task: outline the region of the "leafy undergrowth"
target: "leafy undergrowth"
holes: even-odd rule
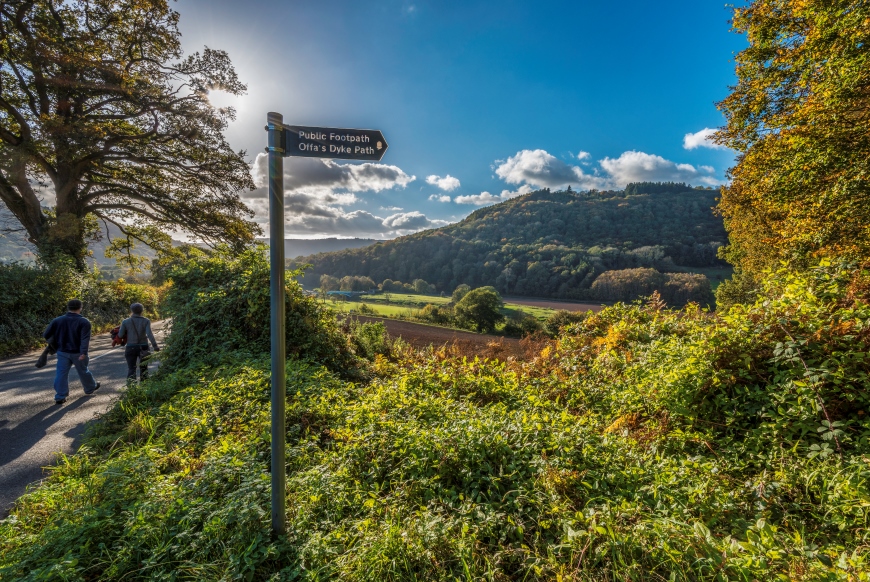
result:
[[[268,361],[230,352],[219,366],[182,368],[130,390],[77,454],[63,460],[46,484],[23,497],[12,516],[0,525],[0,578],[34,580],[235,580],[866,580],[870,575],[867,546],[870,505],[870,439],[867,344],[870,334],[869,273],[825,265],[803,276],[776,273],[758,303],[717,317],[695,309],[674,313],[656,304],[611,307],[576,324],[530,362],[469,360],[445,350],[375,357],[372,381],[351,383],[316,365],[292,359],[288,364],[287,405],[287,536],[274,538],[269,535]]]

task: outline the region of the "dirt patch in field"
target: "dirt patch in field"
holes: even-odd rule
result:
[[[533,299],[518,297],[503,297],[504,301],[506,302],[534,307],[546,308],[558,310],[565,310],[573,312],[583,312],[590,311],[597,312],[602,310],[606,306],[596,303],[580,303],[553,301],[541,299]]]
[[[437,348],[447,345],[456,348],[459,354],[495,358],[505,358],[509,356],[523,358],[525,353],[519,339],[460,331],[391,319],[366,316],[352,316],[360,322],[383,322],[391,337],[396,338],[400,337],[405,341],[416,348],[426,348],[430,346]]]

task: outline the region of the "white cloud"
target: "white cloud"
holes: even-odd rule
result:
[[[544,150],[523,150],[504,161],[496,161],[498,165],[495,169],[496,175],[510,184],[525,184],[539,188],[551,188],[560,189],[570,186],[581,189],[601,188],[606,184],[606,180],[600,176],[587,174],[580,167],[567,164]]]
[[[285,220],[285,235],[301,237],[308,236],[360,236],[386,239],[448,224],[445,220],[431,219],[418,211],[395,213],[383,217],[364,210],[347,211],[342,208],[325,205],[316,200],[292,194],[287,196]],[[268,233],[268,201],[263,199],[255,199],[246,201],[255,213],[255,220]]]
[[[431,185],[434,185],[444,191],[450,192],[460,187],[460,181],[456,178],[449,175],[442,177],[435,175],[431,175],[426,178],[426,182]]]
[[[684,149],[691,150],[695,149],[699,147],[714,149],[727,149],[726,147],[715,143],[709,138],[718,130],[709,128],[705,128],[695,133],[686,133],[683,140],[683,145]]]
[[[457,196],[453,201],[459,204],[469,204],[481,206],[500,202],[526,194],[534,190],[529,185],[523,185],[515,191],[503,190],[500,195],[494,195],[488,192],[484,192],[474,195]]]
[[[599,162],[603,170],[607,173],[609,181],[616,187],[623,187],[631,182],[652,181],[670,181],[709,185],[717,185],[722,182],[715,177],[713,168],[706,166],[695,167],[689,164],[676,163],[659,156],[636,151],[623,152],[618,158],[605,158]]]
[[[502,198],[499,196],[493,195],[490,193],[485,191],[475,195],[466,195],[458,196],[453,200],[459,204],[464,204],[483,205],[492,204],[504,201],[507,198]]]
[[[324,160],[316,158],[289,157],[284,159],[284,179],[285,191],[305,190],[310,192],[317,190],[324,191],[345,190],[351,192],[373,191],[377,192],[396,187],[404,187],[417,178],[407,174],[398,167],[384,164],[369,163],[357,164],[339,164],[332,160]],[[252,174],[257,187],[268,187],[268,155],[260,152],[252,165]]]
[[[497,160],[493,168],[497,176],[509,184],[520,185],[515,191],[504,190],[498,195],[485,191],[479,194],[456,196],[452,202],[480,206],[498,203],[540,188],[564,189],[570,186],[576,190],[603,189],[619,189],[632,182],[651,181],[669,181],[708,185],[718,185],[723,182],[715,176],[716,170],[709,165],[694,166],[690,164],[673,162],[660,156],[636,151],[625,152],[617,158],[605,158],[599,161],[597,167],[591,171],[563,162],[543,149],[533,150],[523,150],[505,160]],[[574,156],[585,165],[590,165],[591,154],[582,151]],[[430,199],[446,200],[434,194]]]
[[[431,194],[428,199],[431,201],[435,201],[439,202],[446,203],[451,201],[451,197],[448,195]]]
[[[354,165],[313,158],[286,158],[284,169],[285,203],[285,235],[306,236],[374,236],[380,238],[390,238],[445,224],[445,221],[431,220],[419,212],[402,212],[402,207],[392,206],[380,208],[393,214],[383,217],[364,210],[347,210],[343,207],[364,202],[356,194],[369,191],[377,192],[393,188],[403,188],[416,179],[395,166],[370,163]],[[252,165],[252,175],[258,188],[254,191],[242,193],[243,200],[255,213],[255,220],[268,230],[268,190],[267,186],[268,158],[267,154],[259,154]]]
[[[382,221],[384,225],[395,231],[408,232],[415,232],[422,229],[447,224],[447,222],[442,220],[431,220],[421,213],[417,211],[400,213],[389,216]]]
[[[447,221],[430,219],[419,212],[398,213],[383,218],[362,210],[357,210],[350,212],[344,212],[340,209],[335,209],[334,215],[330,216],[295,215],[287,217],[285,233],[293,235],[331,235],[360,236],[380,238],[392,238],[426,229],[446,225]]]

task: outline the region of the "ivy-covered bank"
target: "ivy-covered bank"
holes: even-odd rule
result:
[[[301,349],[287,365],[287,536],[272,538],[269,531],[268,360],[231,344],[205,358],[176,363],[172,371],[132,389],[89,436],[80,452],[63,460],[46,484],[25,496],[0,528],[0,577],[4,580],[733,580],[868,580],[867,540],[870,505],[870,438],[867,343],[870,332],[870,270],[826,263],[800,276],[783,272],[770,275],[758,303],[715,316],[700,310],[669,311],[656,302],[609,308],[566,329],[558,341],[544,344],[531,362],[469,360],[447,349],[414,352],[397,345],[381,350],[349,380],[334,362],[324,365]],[[212,286],[207,294],[227,302],[229,287]],[[196,298],[198,315],[208,301]]]

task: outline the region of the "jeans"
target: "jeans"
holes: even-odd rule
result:
[[[127,345],[125,349],[125,357],[128,367],[127,380],[135,380],[136,376],[137,360],[139,363],[140,379],[145,380],[148,376],[148,364],[142,360],[150,355],[149,347],[146,345]]]
[[[67,353],[58,351],[57,356],[56,377],[54,382],[55,396],[56,400],[68,398],[69,392],[69,387],[68,378],[71,367],[75,367],[83,387],[86,394],[93,392],[96,387],[96,382],[88,367],[89,358],[87,357],[83,360],[79,360],[80,354],[76,353]]]

